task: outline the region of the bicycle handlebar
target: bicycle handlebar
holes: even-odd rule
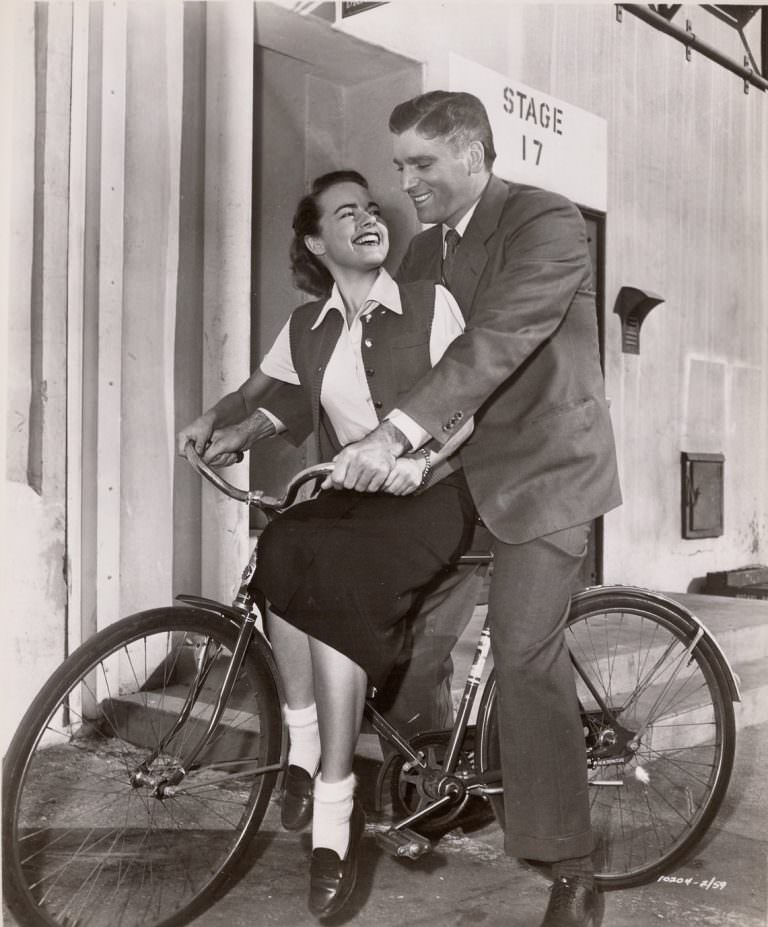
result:
[[[333,471],[333,463],[321,463],[305,469],[296,474],[290,481],[283,496],[279,498],[267,495],[261,490],[243,490],[228,482],[200,458],[191,440],[185,447],[185,455],[188,461],[199,474],[231,498],[265,510],[281,510],[293,504],[301,486],[314,479],[324,477]]]

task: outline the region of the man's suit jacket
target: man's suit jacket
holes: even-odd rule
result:
[[[457,249],[450,286],[467,320],[467,331],[449,346],[443,358],[401,401],[399,407],[442,443],[471,415],[475,415],[475,432],[459,453],[477,509],[493,535],[509,543],[519,543],[589,521],[621,503],[613,434],[600,364],[595,303],[584,221],[574,205],[557,194],[491,177]],[[401,265],[397,280],[441,279],[442,231],[436,226],[414,237]]]

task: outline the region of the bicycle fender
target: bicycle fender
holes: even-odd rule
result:
[[[740,682],[721,646],[703,621],[679,602],[662,593],[640,587],[616,585],[590,587],[580,591],[572,597],[573,603],[587,601],[605,594],[616,594],[642,601],[650,600],[659,606],[672,612],[690,625],[692,631],[700,632],[714,652],[728,683],[729,691],[732,701],[741,702]]]
[[[239,627],[242,623],[243,617],[242,613],[233,607],[209,598],[188,594],[177,594],[174,599],[185,604],[209,613],[214,614],[233,622]]]
[[[177,594],[174,599],[187,605],[218,616],[231,622],[239,629],[243,621],[243,613],[233,607],[205,597],[187,594]],[[272,653],[271,647],[263,633],[259,628],[254,628],[252,642],[257,646],[269,663],[275,677],[279,680],[278,674]],[[282,688],[279,684],[280,691],[282,696]]]

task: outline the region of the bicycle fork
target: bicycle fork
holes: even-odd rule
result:
[[[203,688],[205,681],[214,665],[216,654],[209,653],[209,643],[198,661],[196,677],[173,725],[149,757],[134,771],[131,780],[133,787],[150,786],[158,798],[173,797],[178,786],[206,747],[212,740],[223,717],[254,635],[256,623],[260,615],[253,600],[249,585],[256,567],[258,545],[255,545],[241,577],[240,585],[232,607],[242,618],[239,633],[223,678],[212,713],[205,730],[191,749],[186,752],[171,775],[156,778],[151,775],[150,766],[164,750],[186,723]],[[257,775],[282,769],[282,763],[242,770],[242,760],[230,762],[241,768],[237,771],[229,774],[229,778]],[[196,601],[194,596],[178,596],[195,607]],[[231,765],[226,761],[218,761],[217,766],[221,767]],[[221,620],[228,619],[221,613]]]

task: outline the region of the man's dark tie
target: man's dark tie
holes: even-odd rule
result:
[[[451,279],[456,250],[459,244],[461,237],[455,229],[451,228],[447,230],[445,237],[445,253],[443,259],[441,279],[443,284],[446,288],[450,289]]]

